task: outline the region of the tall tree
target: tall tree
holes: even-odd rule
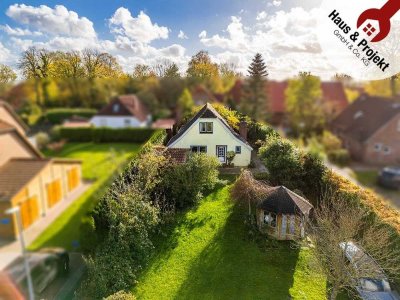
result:
[[[156,77],[156,73],[153,70],[149,65],[141,64],[137,64],[134,69],[133,74],[132,74],[134,78],[141,80],[145,80],[151,77]]]
[[[0,64],[0,84],[9,84],[15,81],[17,77],[16,73],[8,66],[3,64]]]
[[[55,53],[54,64],[55,77],[63,80],[63,83],[67,85],[71,93],[72,101],[72,105],[81,105],[80,96],[80,84],[85,76],[85,72],[82,60],[81,53],[77,51],[65,52],[59,52]]]
[[[27,50],[23,52],[18,65],[22,73],[26,79],[35,79],[36,100],[38,104],[43,104],[40,95],[39,84],[41,84],[42,91],[44,100],[44,104],[49,104],[49,95],[48,90],[49,80],[52,75],[52,66],[54,55],[54,53],[49,51],[45,49],[37,49],[36,47],[32,47]]]
[[[246,113],[250,114],[251,117],[257,120],[264,120],[268,119],[267,112],[268,114],[268,101],[266,91],[266,85],[268,74],[267,67],[261,54],[257,53],[253,59],[248,69],[248,73],[249,77],[245,89],[245,95],[247,99],[243,99],[244,103],[244,109]]]
[[[179,68],[177,64],[168,60],[164,60],[160,62],[153,66],[153,71],[157,77],[162,78],[180,78]]]
[[[324,114],[321,104],[321,95],[322,97],[321,84],[319,78],[304,72],[299,74],[298,78],[289,81],[289,83],[285,93],[286,99],[287,112],[289,115],[291,126],[295,133],[305,134],[308,135],[318,130],[322,129],[325,121]]]
[[[178,100],[177,107],[177,119],[182,119],[188,116],[192,111],[193,106],[194,108],[194,102],[192,96],[190,92],[187,88],[185,88],[182,93]]]
[[[206,85],[206,87],[210,88],[215,89],[218,84],[220,80],[219,75],[219,69],[217,64],[213,63],[207,51],[202,50],[192,57],[188,64],[188,68],[186,72],[187,76],[191,83],[198,84],[202,84]]]

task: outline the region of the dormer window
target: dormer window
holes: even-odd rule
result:
[[[118,113],[120,109],[120,105],[116,103],[116,104],[113,105],[113,111],[114,113]]]
[[[199,125],[199,132],[202,134],[212,134],[213,132],[213,123],[211,122],[200,122]]]

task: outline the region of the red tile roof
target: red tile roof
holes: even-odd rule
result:
[[[160,119],[158,120],[152,124],[152,128],[161,129],[172,129],[172,128],[176,122],[175,123],[175,119]]]
[[[145,105],[141,102],[137,96],[133,94],[128,95],[123,95],[119,96],[112,101],[102,109],[98,113],[97,115],[104,116],[131,116],[135,117],[142,122],[146,121],[149,115],[149,112]],[[113,111],[114,104],[120,104],[118,111]]]
[[[186,162],[187,158],[187,156],[190,150],[189,149],[179,148],[169,148],[162,146],[156,146],[154,149],[159,153],[169,158],[176,163],[181,164]]]

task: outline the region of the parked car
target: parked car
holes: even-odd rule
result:
[[[400,167],[384,167],[380,172],[378,178],[378,183],[382,186],[387,188],[396,189],[400,189]]]
[[[362,276],[356,279],[356,289],[361,299],[366,300],[400,300],[400,297],[398,293],[392,289],[388,279],[384,272],[377,262],[360,247],[351,241],[349,242],[344,242],[340,243],[340,248],[343,250],[346,257],[355,270],[359,270],[362,274],[362,269],[366,269],[371,276]]]
[[[66,250],[59,248],[46,248],[36,252],[28,253],[28,260],[35,294],[39,297],[42,292],[59,276],[66,276],[69,271],[69,255]],[[7,267],[6,272],[16,286],[20,289],[23,294],[27,295],[28,288],[27,287],[27,278],[24,266],[23,258],[19,256],[11,265]]]

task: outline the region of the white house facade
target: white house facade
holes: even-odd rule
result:
[[[91,124],[96,127],[103,127],[118,128],[141,127],[147,127],[151,121],[151,117],[150,117],[145,121],[143,122],[139,120],[135,117],[129,116],[111,116],[104,115],[100,116],[94,116],[90,121]]]
[[[235,156],[233,162],[234,166],[246,167],[250,164],[252,148],[246,141],[245,124],[241,124],[241,135],[235,132],[215,109],[211,105],[207,103],[186,125],[181,128],[177,134],[168,142],[167,147],[172,148],[190,149],[193,152],[207,153],[209,155],[216,156],[222,164],[227,162],[226,156],[229,151],[235,152]]]
[[[145,127],[149,126],[152,120],[151,114],[150,114],[145,106],[141,102],[136,95],[122,95],[117,97],[97,113],[89,122],[96,127],[125,128]]]

